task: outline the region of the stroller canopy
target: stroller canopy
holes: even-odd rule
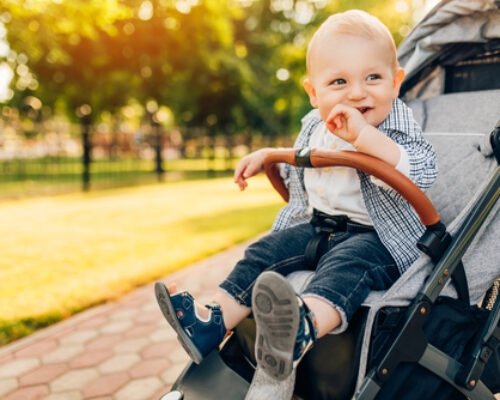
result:
[[[500,89],[500,0],[443,0],[430,11],[398,47],[398,58],[406,73],[406,78],[400,93],[408,100],[416,97],[423,99],[446,93],[483,90]]]

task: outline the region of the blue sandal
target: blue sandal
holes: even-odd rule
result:
[[[181,344],[191,358],[195,363],[200,364],[204,357],[220,344],[223,340],[227,333],[224,323],[221,309],[219,305],[215,304],[206,307],[210,310],[208,321],[203,320],[199,318],[195,311],[194,299],[190,293],[186,292],[179,292],[174,294],[170,294],[166,286],[160,282],[155,283],[155,294],[161,310],[167,321],[175,331]]]

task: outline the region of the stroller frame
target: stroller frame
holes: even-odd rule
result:
[[[470,362],[465,366],[430,344],[423,331],[423,326],[429,315],[432,306],[448,281],[460,266],[462,257],[484,221],[500,196],[500,167],[498,167],[489,183],[480,196],[478,202],[464,222],[437,264],[423,289],[417,296],[408,310],[405,323],[382,361],[368,373],[358,393],[353,397],[357,400],[369,400],[374,399],[384,383],[388,380],[395,368],[403,361],[417,363],[441,378],[472,400],[495,399],[494,394],[481,382],[480,377],[490,357],[500,344],[500,296],[497,296],[481,334],[477,337]],[[426,251],[433,258],[437,258],[437,254],[431,254],[436,247],[431,243],[425,245],[420,241],[421,249]],[[438,237],[434,242],[439,241]]]

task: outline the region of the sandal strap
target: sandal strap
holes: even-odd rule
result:
[[[215,302],[208,303],[210,304],[205,305],[212,313],[211,319],[218,325],[222,325],[224,328],[224,323],[223,319],[222,310],[219,304]]]
[[[314,344],[317,340],[318,336],[318,329],[316,319],[314,315],[305,302],[301,299],[305,314],[304,316],[309,326],[312,341]]]

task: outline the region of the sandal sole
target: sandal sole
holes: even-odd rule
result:
[[[256,323],[256,334],[255,355],[258,366],[270,376],[280,381],[285,379],[291,374],[293,367],[293,355],[295,343],[300,321],[300,313],[295,292],[284,277],[274,272],[265,272],[256,281],[252,295],[252,310]]]
[[[155,295],[160,308],[167,321],[176,333],[180,343],[189,356],[196,364],[200,364],[204,358],[190,337],[184,330],[177,317],[177,315],[171,301],[169,293],[165,285],[158,281],[155,285]]]

